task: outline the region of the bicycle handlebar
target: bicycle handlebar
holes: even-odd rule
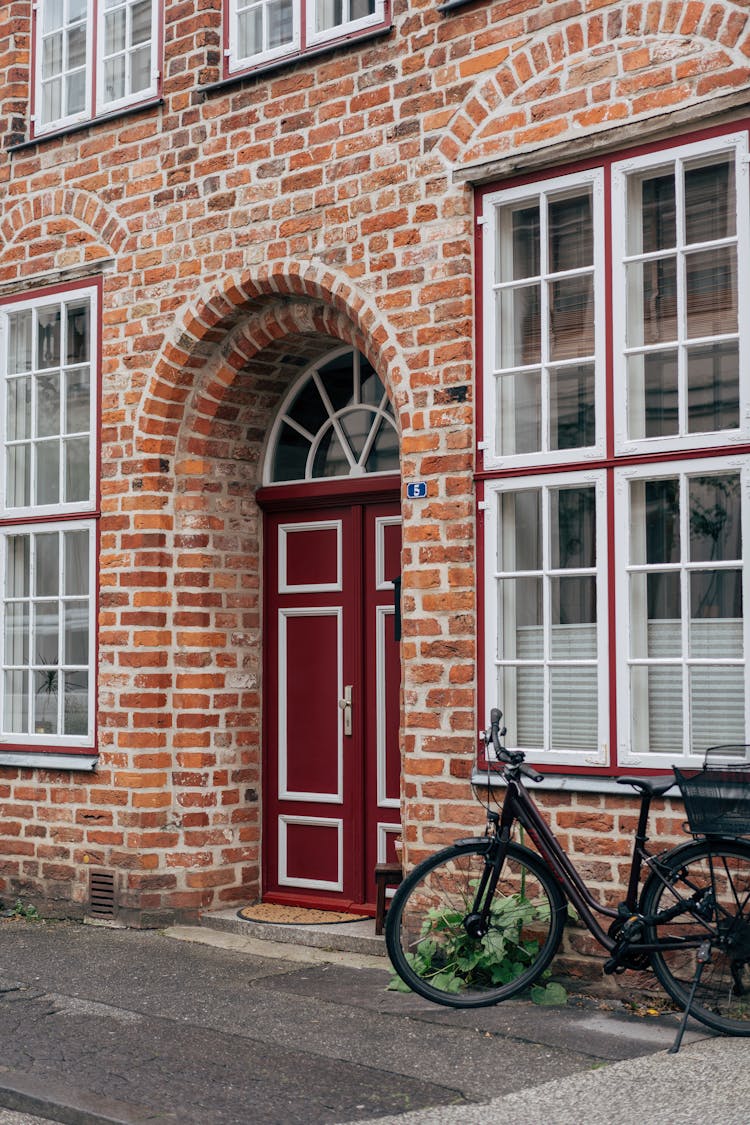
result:
[[[500,738],[504,736],[507,728],[500,729],[500,724],[502,717],[502,710],[493,707],[490,714],[490,727],[484,736],[487,746],[491,741],[497,760],[509,765],[518,772],[536,782],[543,781],[544,777],[531,767],[525,764],[525,754],[520,751],[509,752],[500,742]]]

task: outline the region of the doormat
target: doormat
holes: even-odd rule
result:
[[[366,920],[370,915],[355,914],[317,909],[311,909],[267,903],[260,903],[242,908],[238,912],[238,917],[244,920],[282,925],[316,925],[345,923]]]

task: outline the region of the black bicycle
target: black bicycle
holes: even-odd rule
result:
[[[544,975],[559,948],[571,904],[581,921],[609,955],[604,967],[607,973],[652,968],[663,988],[685,1013],[674,1051],[678,1048],[689,1013],[713,1030],[734,1035],[750,1036],[750,843],[738,837],[750,831],[750,767],[744,746],[717,747],[708,752],[704,768],[691,776],[676,770],[668,778],[624,777],[617,780],[636,788],[642,795],[625,899],[616,909],[597,901],[557,841],[523,783],[523,777],[541,782],[542,776],[524,762],[525,754],[501,746],[501,711],[493,710],[485,741],[492,749],[506,789],[498,812],[487,800],[487,827],[485,836],[460,840],[415,867],[395,893],[386,920],[387,949],[396,972],[411,989],[430,1000],[454,1007],[476,1007],[494,1004],[527,989]],[[647,847],[647,826],[651,802],[676,785],[680,785],[693,840],[654,855]],[[537,850],[510,839],[517,823]],[[710,768],[715,755],[743,760],[736,765]],[[641,885],[642,866],[648,871]]]

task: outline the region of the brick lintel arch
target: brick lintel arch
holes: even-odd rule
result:
[[[345,275],[310,262],[270,263],[256,271],[227,277],[213,292],[202,297],[183,317],[180,325],[163,346],[152,377],[145,388],[138,411],[137,440],[142,452],[174,456],[185,410],[196,389],[196,380],[209,350],[221,345],[222,361],[212,369],[208,385],[200,388],[201,413],[212,412],[211,402],[218,405],[243,364],[278,337],[304,330],[334,336],[359,348],[377,368],[398,408],[400,397],[397,390],[404,376],[400,352],[376,305]]]
[[[556,19],[554,4],[544,13],[545,25],[539,27],[540,13],[528,19],[528,37],[517,41],[514,49],[493,52],[500,64],[491,75],[484,74],[451,123],[437,148],[457,168],[514,152],[537,149],[546,145],[683,108],[750,85],[750,16],[746,5],[719,2],[683,5],[670,0],[655,0],[650,4],[617,5],[570,17],[565,11]],[[476,72],[478,59],[472,58],[472,67]]]
[[[92,193],[72,188],[62,188],[43,192],[23,198],[5,213],[0,224],[1,256],[4,249],[20,238],[24,238],[29,228],[40,223],[48,224],[56,220],[71,222],[84,229],[90,234],[92,242],[98,243],[106,254],[116,254],[120,252],[127,238],[127,229],[115,214]]]

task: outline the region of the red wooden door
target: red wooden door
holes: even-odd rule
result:
[[[393,842],[400,832],[399,798],[400,758],[398,742],[400,674],[399,646],[394,635],[394,579],[400,564],[400,518],[397,504],[365,503],[269,515],[266,524],[265,776],[264,793],[264,897],[280,901],[362,904],[373,901],[372,873],[376,861],[393,857]]]

